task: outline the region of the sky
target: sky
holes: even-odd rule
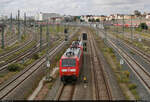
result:
[[[21,15],[23,15],[25,11],[26,12],[28,16],[34,15],[40,12],[58,13],[62,15],[66,14],[67,15],[85,15],[89,14],[96,15],[107,15],[120,13],[123,14],[129,14],[133,13],[133,11],[137,9],[138,10],[144,12],[150,12],[150,0],[0,0],[0,15],[10,15],[11,11],[15,16],[17,13],[18,8],[21,12]]]

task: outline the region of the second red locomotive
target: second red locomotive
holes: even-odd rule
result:
[[[59,65],[59,69],[61,81],[65,83],[68,82],[72,82],[77,80],[79,76],[80,70],[82,66],[83,49],[82,42],[82,41],[74,41],[70,47],[71,48],[68,48],[61,58],[60,61]]]

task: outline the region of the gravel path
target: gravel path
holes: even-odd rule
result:
[[[91,72],[90,63],[89,63],[91,59],[90,60],[90,55],[88,53],[84,53],[83,62],[83,66],[81,71],[80,78],[77,83],[74,96],[73,99],[74,100],[92,100],[93,98],[93,92],[92,88],[93,86],[92,81],[92,77]],[[87,79],[87,83],[84,83],[83,80],[84,75]]]

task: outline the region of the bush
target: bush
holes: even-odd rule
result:
[[[111,54],[111,57],[115,58],[116,56],[113,54]]]
[[[140,98],[136,90],[137,89],[133,89],[132,91],[131,89],[132,94],[135,96],[136,100],[140,100]]]
[[[22,40],[25,40],[25,36],[23,34],[21,37]]]
[[[136,31],[142,32],[142,29],[140,28],[136,28]]]
[[[135,84],[129,84],[129,90],[132,90],[137,88],[137,85]]]
[[[13,63],[15,64],[12,64],[8,66],[8,70],[13,72],[16,71],[17,71],[23,67],[19,64],[17,63]]]
[[[130,72],[128,71],[124,71],[124,75],[125,74],[127,78],[129,78]]]
[[[36,60],[39,59],[39,55],[38,54],[34,54],[32,58]]]
[[[114,53],[113,49],[111,48],[108,49],[109,53]]]
[[[27,66],[33,63],[34,61],[34,59],[30,59],[28,60],[22,65]]]
[[[139,28],[146,30],[148,30],[148,27],[146,23],[141,23],[139,26]]]
[[[125,77],[122,77],[121,80],[122,83],[129,83],[129,78]]]

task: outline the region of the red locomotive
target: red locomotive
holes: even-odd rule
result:
[[[59,68],[60,67],[59,69],[61,81],[65,83],[70,82],[74,82],[78,79],[80,71],[82,64],[83,50],[82,41],[74,41],[70,47],[70,49],[69,47],[61,58],[60,60],[60,64]]]

